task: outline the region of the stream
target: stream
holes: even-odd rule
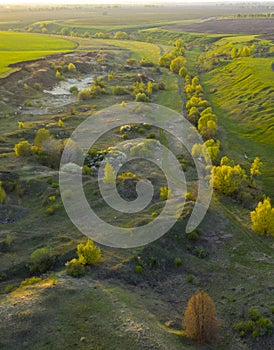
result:
[[[41,106],[35,106],[37,99],[31,102],[35,105],[32,107],[24,107],[22,111],[29,114],[34,115],[41,115],[50,113],[53,109],[67,105],[73,103],[77,101],[77,94],[70,93],[70,87],[76,86],[79,91],[92,86],[92,82],[93,80],[94,74],[87,74],[83,78],[75,79],[68,79],[60,82],[54,86],[52,90],[43,90],[43,97],[39,99]]]

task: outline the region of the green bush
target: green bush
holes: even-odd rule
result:
[[[83,174],[87,175],[91,175],[92,173],[92,169],[86,165],[83,165],[83,169],[82,167]]]
[[[31,263],[29,269],[30,267],[30,272],[36,272],[43,273],[47,271],[53,266],[54,262],[54,258],[52,248],[46,246],[35,250],[32,253],[30,257]]]
[[[150,132],[148,136],[145,138],[150,139],[156,139],[156,135],[155,132]]]
[[[126,61],[126,64],[130,66],[136,66],[134,67],[138,66],[138,61],[136,59],[132,58],[128,58]]]
[[[84,275],[85,273],[85,267],[79,260],[74,258],[70,261],[66,263],[66,270],[67,274],[73,277],[80,277]]]
[[[145,133],[145,129],[139,126],[136,130],[138,133],[143,134]]]
[[[42,279],[38,277],[30,277],[32,278],[28,278],[22,281],[20,285],[20,287],[23,287],[35,284],[41,281]]]
[[[79,92],[79,91],[77,86],[72,86],[73,87],[70,87],[69,91],[71,92],[69,93],[76,94]]]
[[[95,246],[94,242],[90,239],[88,239],[86,243],[87,244],[79,244],[77,247],[77,253],[79,260],[80,263],[84,265],[91,265],[95,264],[100,260],[101,256],[101,250],[97,247]]]
[[[168,186],[164,186],[160,188],[160,199],[163,200],[167,200],[168,197],[172,197],[173,195],[171,190]]]
[[[14,284],[10,284],[5,287],[3,292],[5,293],[3,294],[8,294],[12,292],[13,291],[18,288],[18,285],[13,283]]]
[[[198,235],[197,231],[193,231],[187,234],[187,236],[188,240],[195,242],[199,239],[199,233]]]
[[[143,269],[144,268],[140,265],[136,265],[135,268],[135,272],[137,273],[141,273]]]
[[[145,129],[150,130],[152,127],[153,126],[149,123],[144,123],[142,124]]]
[[[27,141],[22,141],[15,145],[14,150],[16,156],[22,157],[26,157],[30,156],[34,154],[33,146]]]
[[[78,99],[81,100],[88,100],[93,98],[93,95],[92,97],[90,89],[86,88],[85,89],[80,91],[78,94]]]
[[[202,258],[206,257],[206,253],[205,249],[201,246],[197,246],[199,247],[195,247],[194,252],[194,253],[198,258]]]
[[[175,258],[174,261],[174,266],[177,267],[181,266],[182,265],[182,261],[181,258]]]
[[[73,63],[69,63],[67,67],[68,71],[74,73],[76,72],[76,67]]]
[[[138,102],[150,102],[150,100],[148,96],[144,93],[138,93],[136,96],[135,101]]]
[[[142,58],[140,62],[141,66],[146,67],[153,67],[154,65],[154,63],[150,61],[146,58]]]
[[[55,210],[53,206],[50,206],[46,208],[46,214],[50,216],[54,214],[55,212]]]
[[[273,324],[271,320],[267,318],[261,316],[260,312],[253,308],[250,308],[248,312],[248,319],[247,323],[242,321],[237,323],[234,327],[234,329],[239,331],[241,337],[243,337],[249,335],[256,338],[257,337],[271,335],[273,332]]]
[[[153,255],[150,259],[150,263],[149,265],[151,268],[159,266],[159,260],[154,256]]]
[[[45,143],[52,138],[51,137],[50,131],[45,128],[40,128],[36,133],[36,135],[34,141],[34,145],[40,149],[43,145]]]
[[[260,311],[255,310],[257,309],[251,308],[250,308],[248,312],[248,316],[250,320],[255,321],[259,320],[261,316],[259,312]]]
[[[188,283],[192,283],[194,279],[194,275],[190,274],[187,276],[187,281]]]
[[[161,81],[160,83],[159,81],[158,88],[160,90],[165,90],[166,89],[166,85],[165,82]]]
[[[28,100],[26,100],[24,104],[25,107],[33,107],[33,105],[32,101]]]
[[[117,85],[118,86],[113,86],[112,89],[112,94],[115,95],[122,95],[129,94],[128,88],[127,90],[125,87]]]
[[[135,174],[129,171],[128,172],[124,172],[118,175],[117,180],[119,181],[123,181],[127,179],[138,179],[141,177],[137,174]]]
[[[5,202],[6,198],[6,193],[2,186],[2,181],[0,181],[0,204],[3,204]]]
[[[35,83],[34,85],[34,89],[36,89],[38,91],[42,91],[42,87],[40,83]]]

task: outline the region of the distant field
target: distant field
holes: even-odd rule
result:
[[[69,20],[72,25],[87,25],[91,26],[106,25],[132,25],[136,24],[140,25],[149,23],[164,22],[169,22],[201,18],[204,19],[214,16],[223,16],[223,14],[230,15],[237,13],[250,13],[250,7],[241,5],[227,6],[229,5],[211,5],[195,6],[189,5],[152,5],[154,6],[140,5],[123,6],[117,5],[104,5],[60,6],[36,7],[32,6],[31,11],[28,7],[4,7],[0,8],[0,28],[2,22],[4,26],[9,22],[12,27],[21,27],[37,21],[56,20],[64,21]],[[261,6],[251,10],[255,13],[267,11],[267,7]]]
[[[60,38],[37,34],[22,33],[4,32],[0,32],[0,76],[5,75],[15,69],[7,66],[11,64],[23,61],[37,59],[45,56],[51,54],[62,51],[69,51],[73,49],[77,46],[74,42]]]
[[[173,25],[166,27],[167,29],[188,32],[208,33],[229,34],[260,34],[273,33],[274,23],[274,18],[255,18],[253,19],[228,19],[218,20],[214,19],[202,22],[189,24],[185,24]]]

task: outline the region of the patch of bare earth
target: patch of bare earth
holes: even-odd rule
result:
[[[274,32],[274,18],[256,18],[252,19],[225,19],[221,20],[215,19],[210,20],[199,23],[174,25],[166,27],[166,29],[178,31],[190,32],[207,33],[211,34],[215,33],[220,34],[270,34]]]

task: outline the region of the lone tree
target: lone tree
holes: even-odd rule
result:
[[[259,157],[256,157],[253,162],[250,169],[250,180],[251,184],[255,184],[254,177],[261,174],[261,168],[263,165],[263,163],[261,162]]]
[[[271,205],[270,198],[266,198],[262,201],[264,202],[259,202],[257,208],[256,206],[255,210],[250,213],[252,225],[252,229],[256,232],[261,235],[274,235],[274,209]]]
[[[183,327],[185,330],[187,337],[195,341],[200,344],[205,342],[209,342],[214,339],[218,330],[218,322],[216,314],[216,308],[214,303],[210,296],[203,290],[198,293],[192,296],[188,302],[187,306],[184,313],[183,322]]]
[[[104,169],[104,173],[103,182],[107,184],[114,183],[115,183],[116,178],[114,169],[112,165],[108,162],[107,162]]]

